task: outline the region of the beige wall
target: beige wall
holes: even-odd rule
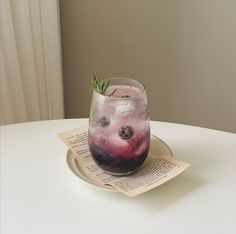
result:
[[[122,76],[134,78],[146,84],[151,112],[151,119],[190,124],[229,131],[236,132],[236,107],[235,103],[236,95],[236,0],[201,0],[197,1],[191,0],[122,0],[118,1],[102,0],[60,0],[64,79],[66,117],[87,117],[89,112],[89,80],[95,71],[99,72],[103,78],[118,76]]]

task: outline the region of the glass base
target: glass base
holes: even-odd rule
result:
[[[135,169],[131,171],[120,173],[113,172],[107,171],[102,169],[104,172],[110,175],[118,176],[122,176],[129,175],[137,171],[137,169]]]

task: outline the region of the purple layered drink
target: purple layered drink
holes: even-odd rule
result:
[[[127,79],[111,79],[110,85],[106,90],[103,96],[95,90],[93,92],[93,96],[91,104],[89,127],[89,148],[94,159],[97,165],[102,168],[105,172],[116,175],[121,175],[130,173],[137,169],[145,160],[148,154],[150,143],[150,134],[149,117],[146,93],[143,85],[135,80]]]

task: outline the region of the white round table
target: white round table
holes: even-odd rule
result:
[[[68,119],[64,120],[43,121],[3,126],[0,128],[1,178],[1,234],[88,234],[99,233],[108,234],[169,233],[180,234],[187,233],[195,234],[204,233],[236,233],[236,134],[185,125],[161,122],[151,122],[152,133],[158,136],[167,143],[177,158],[190,163],[191,167],[175,178],[155,189],[134,198],[129,198],[120,193],[101,190],[81,180],[72,173],[66,163],[67,148],[56,133],[80,126],[88,121],[87,119]]]

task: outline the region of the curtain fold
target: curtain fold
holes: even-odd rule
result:
[[[5,124],[22,122],[40,120],[64,118],[62,73],[59,19],[58,0],[0,0],[1,8],[1,30],[0,53],[1,62],[0,107],[0,124]]]

